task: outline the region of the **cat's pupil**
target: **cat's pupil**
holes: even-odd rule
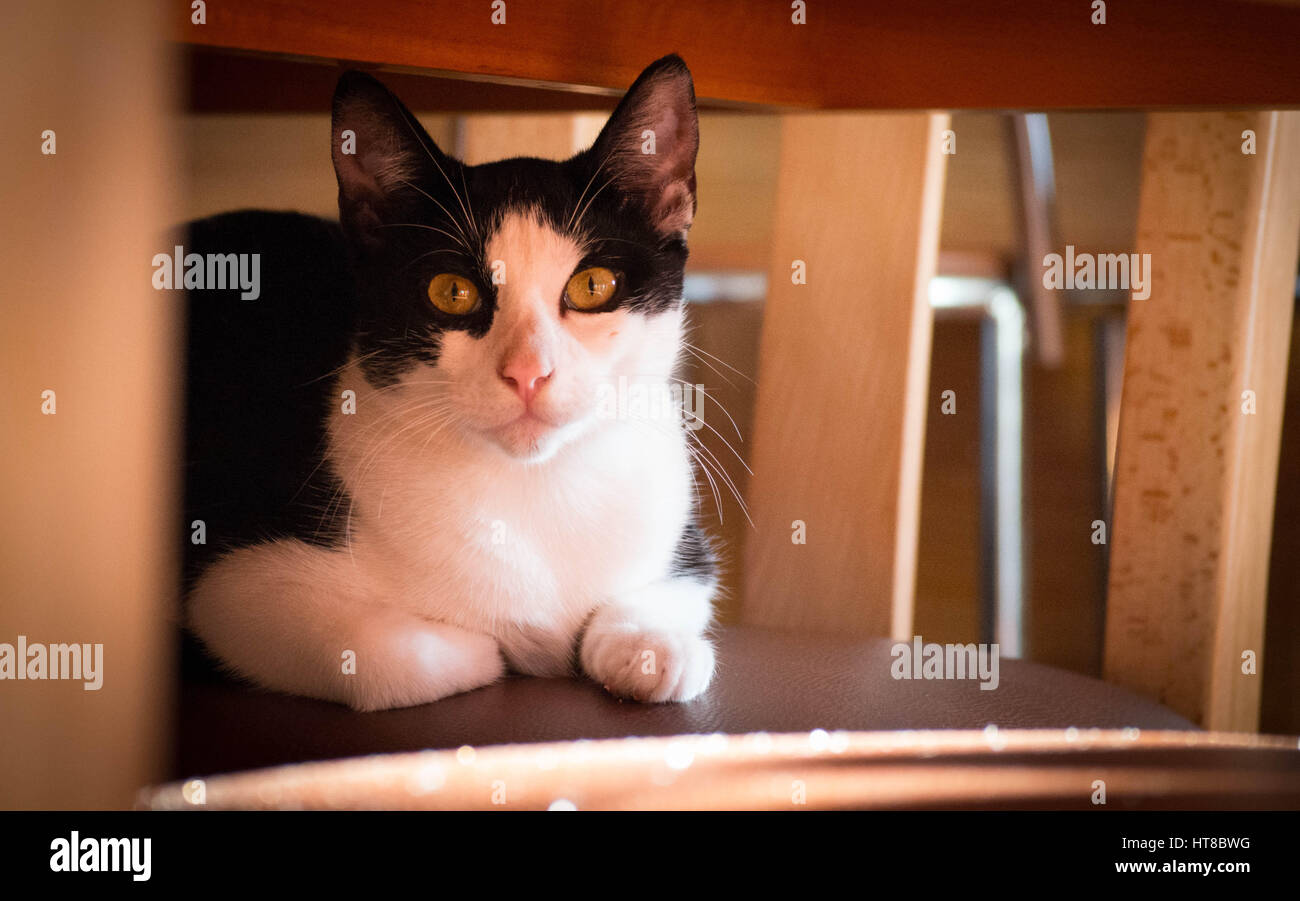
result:
[[[589,276],[588,283],[589,293],[594,295],[596,292],[594,282],[594,277]]]

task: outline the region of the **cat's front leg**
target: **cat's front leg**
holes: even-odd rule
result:
[[[382,603],[345,550],[328,550],[292,540],[280,540],[237,550],[215,563],[198,582],[189,599],[188,626],[226,669],[264,688],[343,703],[363,712],[423,704],[494,682],[505,673],[504,659],[494,637],[422,618],[406,610]]]
[[[595,612],[582,638],[580,657],[584,672],[617,696],[648,702],[688,701],[706,690],[714,672],[714,649],[705,634],[712,616],[711,599],[716,587],[712,579],[676,575],[613,599]]]

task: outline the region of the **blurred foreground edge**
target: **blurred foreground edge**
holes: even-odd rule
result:
[[[1300,810],[1300,740],[1293,737],[1128,729],[1001,730],[991,727],[982,731],[814,732],[793,734],[699,735],[499,746],[392,754],[284,766],[189,780],[143,791],[137,805],[146,809],[410,810],[531,809],[670,810],[942,809]]]

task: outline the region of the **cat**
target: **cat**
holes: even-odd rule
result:
[[[417,705],[492,683],[509,671],[548,677],[584,673],[615,696],[649,702],[686,702],[706,690],[716,665],[709,633],[718,583],[716,553],[696,521],[692,457],[680,412],[608,415],[598,401],[616,383],[671,387],[684,339],[683,284],[688,232],[696,210],[695,162],[699,139],[692,77],[679,56],[652,63],[633,83],[590,148],[561,163],[521,157],[470,167],[443,152],[400,101],[372,76],[354,71],[341,75],[332,104],[332,156],[339,189],[339,223],[292,213],[237,212],[193,223],[185,237],[190,252],[259,254],[261,283],[256,301],[217,289],[190,291],[186,496],[188,629],[222,669],[266,689],[338,702],[364,712]]]

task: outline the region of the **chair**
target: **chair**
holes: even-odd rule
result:
[[[1167,39],[1157,60],[1131,36],[1091,49],[1040,23],[1011,39],[979,10],[928,0],[966,40],[948,40],[912,9],[813,12],[808,26],[755,25],[749,42],[722,55],[704,40],[739,4],[718,0],[677,9],[671,35],[654,35],[691,59],[701,97],[782,108],[782,141],[749,492],[756,526],[745,547],[743,621],[720,629],[718,679],[705,697],[689,706],[622,705],[585,681],[518,678],[423,708],[366,714],[199,677],[186,680],[178,700],[176,758],[165,778],[205,777],[208,806],[486,806],[494,772],[526,774],[522,806],[543,806],[584,791],[588,806],[789,806],[790,798],[753,780],[807,781],[809,806],[1089,806],[1080,766],[1106,774],[1126,806],[1300,806],[1294,740],[1249,736],[1258,727],[1259,681],[1243,668],[1243,654],[1262,648],[1264,600],[1300,219],[1300,112],[1154,112],[1148,123],[1138,242],[1154,263],[1152,295],[1131,305],[1112,530],[1104,682],[1024,661],[1005,660],[997,692],[963,681],[894,680],[888,676],[892,642],[912,638],[920,484],[931,329],[927,290],[936,268],[946,114],[855,110],[1122,105],[1256,104],[1279,96],[1267,73],[1294,71],[1293,35],[1300,10],[1233,3],[1234,23],[1260,37],[1248,50],[1228,45],[1212,80],[1187,78],[1189,61],[1215,42],[1219,6],[1202,1],[1174,27],[1157,10],[1134,10],[1146,40]],[[260,82],[257,95],[268,108],[312,102],[333,71],[309,61],[367,60],[372,64],[498,81],[506,93],[526,82],[612,91],[652,57],[633,5],[608,14],[609,54],[566,53],[564,18],[512,5],[513,28],[493,30],[486,15],[458,35],[372,9],[316,18],[295,4],[227,0],[202,29],[177,24],[176,41],[272,56],[249,64],[302,75],[284,83]],[[193,792],[177,782],[141,796],[143,805],[193,807]],[[333,759],[336,763],[208,779],[263,766]],[[826,334],[861,336],[828,354]],[[379,752],[413,752],[367,763],[349,759]],[[807,543],[790,541],[793,520],[807,525]],[[791,282],[793,262],[803,262],[808,284]],[[817,47],[817,68],[794,63]],[[1257,151],[1240,152],[1247,131]]]
[[[1155,113],[1149,119],[1139,222],[1139,246],[1155,262],[1151,296],[1131,305],[1113,525],[1104,682],[1024,662],[1008,660],[999,691],[981,692],[973,682],[892,682],[887,678],[890,640],[911,640],[920,481],[931,325],[927,290],[936,268],[947,116],[932,113],[790,112],[781,118],[781,151],[749,487],[755,526],[745,542],[743,622],[720,629],[718,679],[705,697],[687,706],[649,707],[621,704],[584,681],[517,679],[415,710],[363,716],[317,702],[258,694],[210,682],[185,687],[177,776],[388,751],[706,733],[1038,728],[1255,731],[1258,723],[1259,681],[1241,670],[1241,652],[1262,646],[1263,600],[1300,215],[1300,113]],[[308,42],[316,56],[344,55],[337,36],[305,30],[290,41],[291,12],[268,31],[207,29],[201,41],[288,52]],[[469,117],[459,136],[463,147],[497,146],[501,127]],[[394,43],[389,63],[415,63],[426,51]],[[552,60],[539,60],[529,74],[553,79]],[[814,537],[801,544],[790,539],[795,519]],[[1239,152],[1246,130],[1255,133],[1256,155]],[[1241,413],[1242,392],[1254,389],[1254,414]],[[726,79],[704,76],[699,91],[717,91]],[[833,335],[854,335],[854,342],[827,347]],[[796,263],[808,274],[805,282],[789,277]]]

